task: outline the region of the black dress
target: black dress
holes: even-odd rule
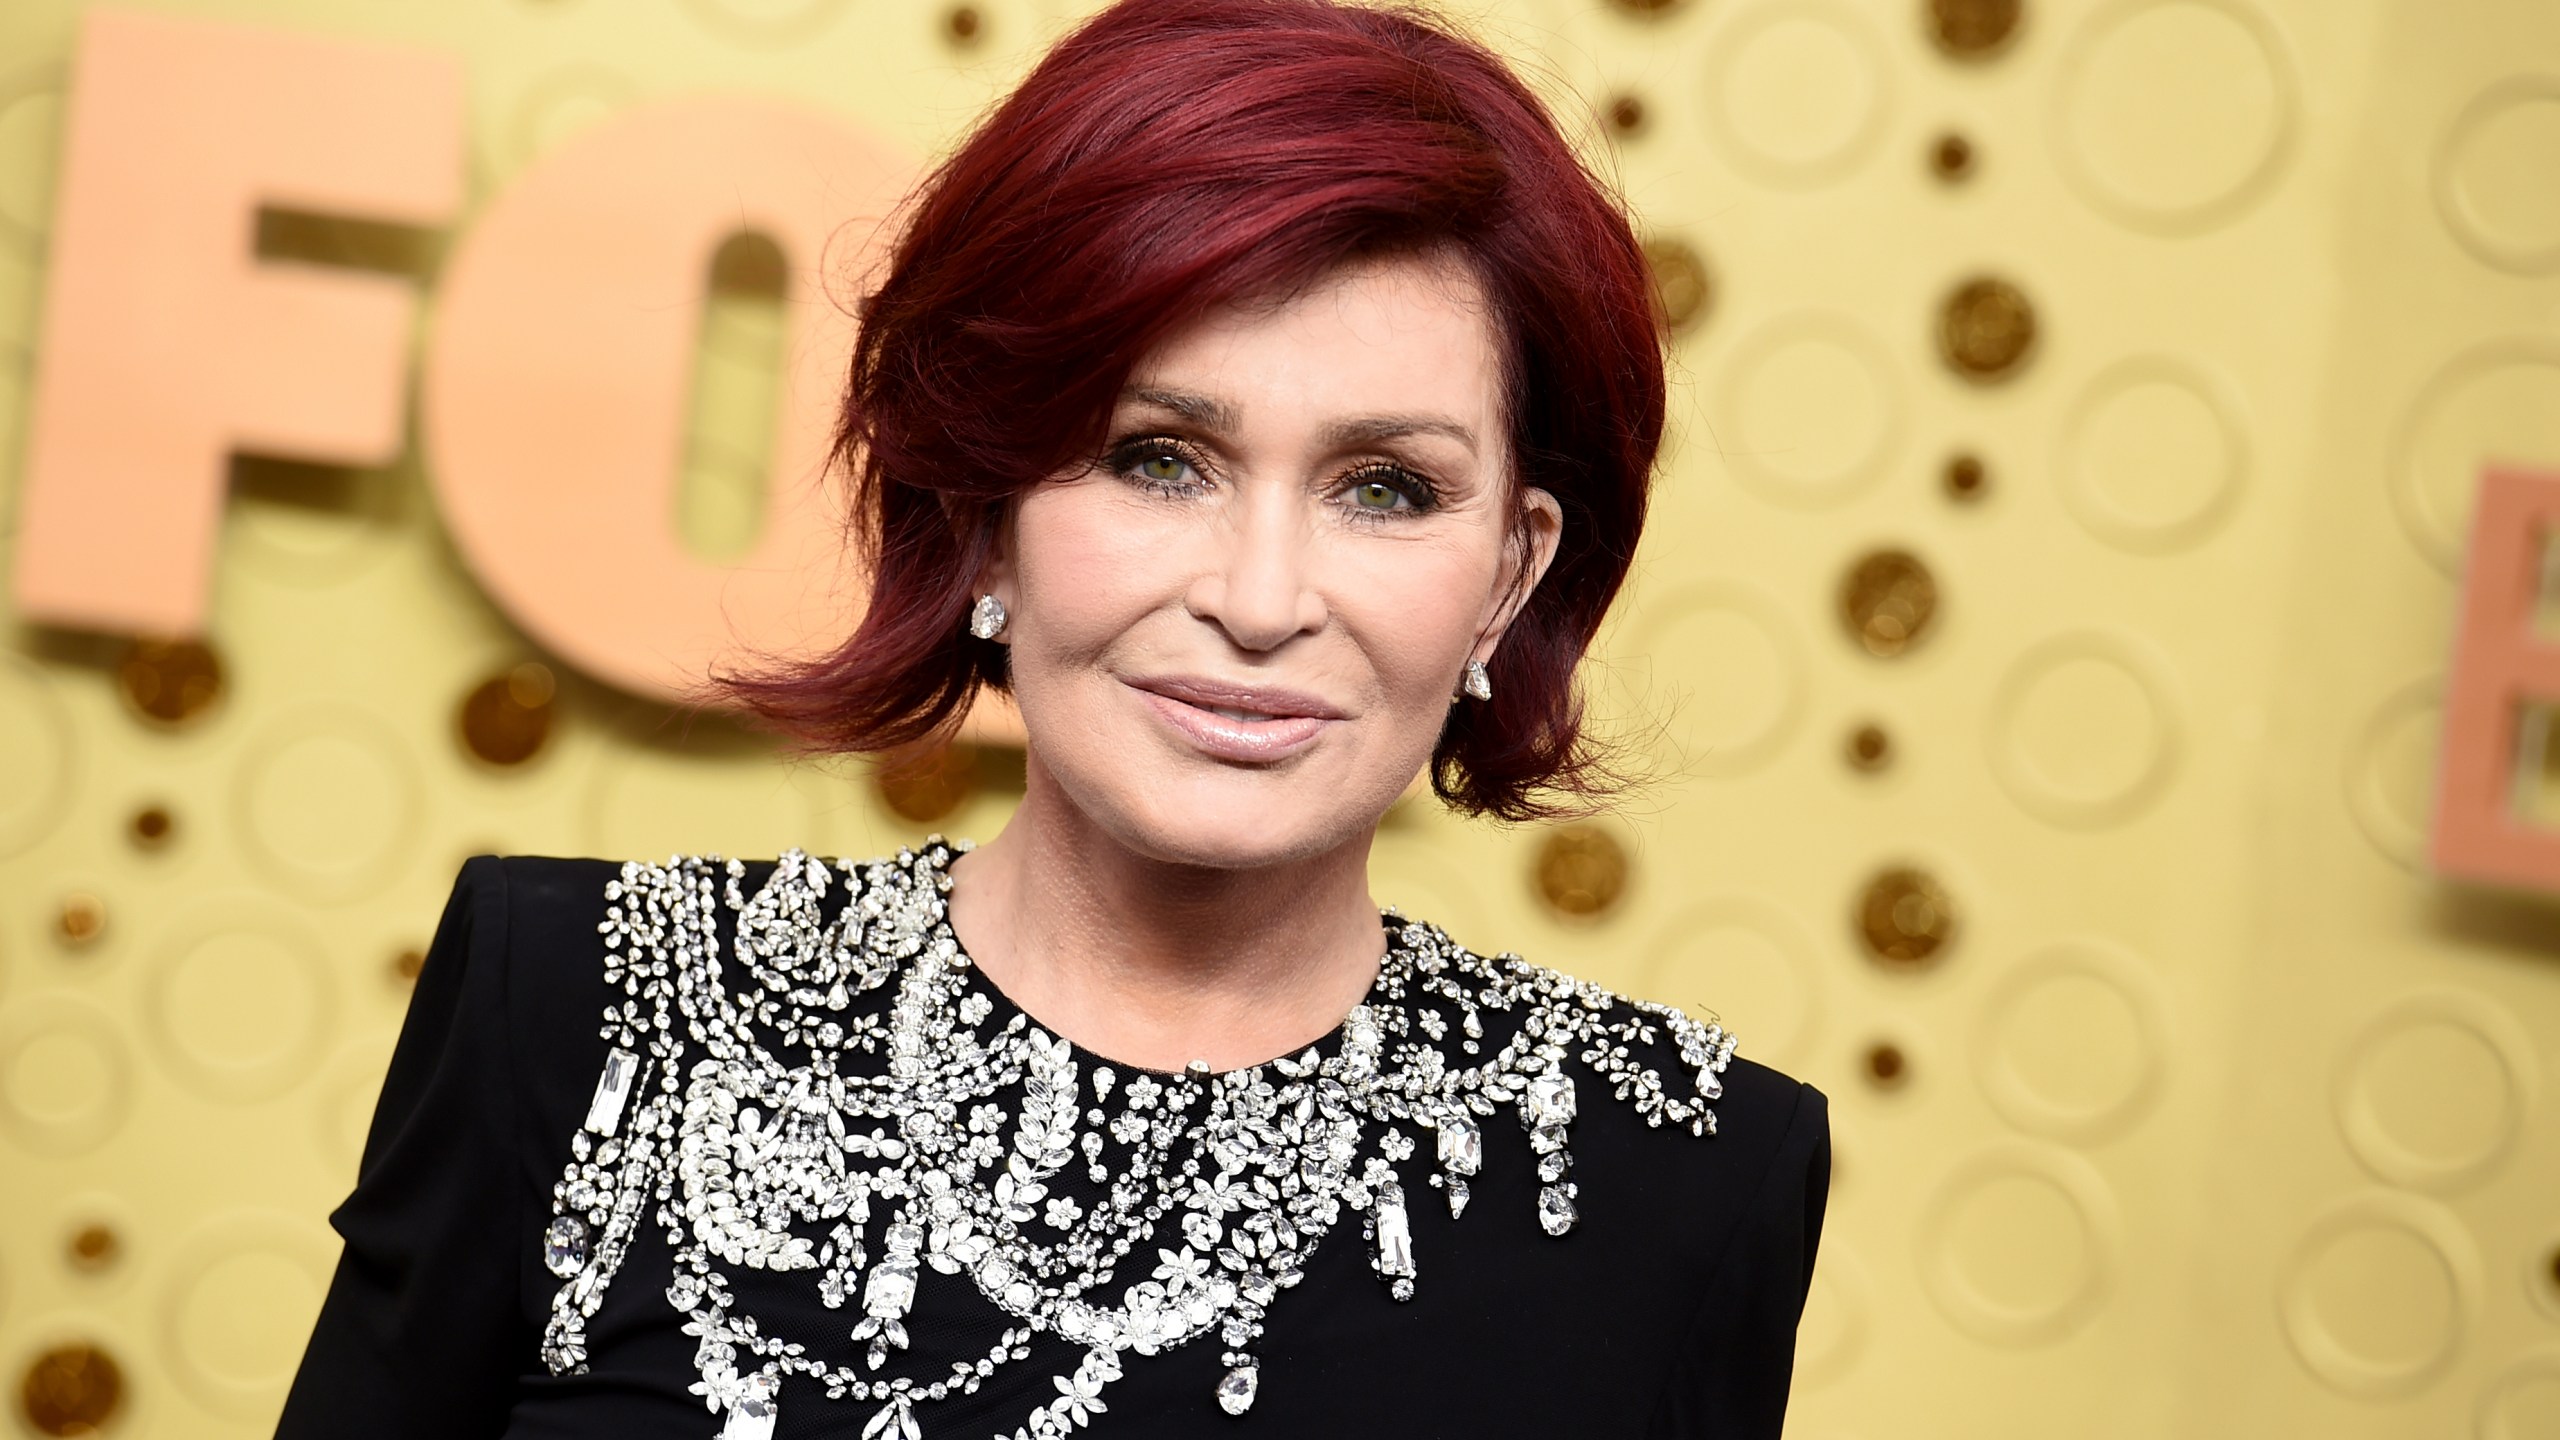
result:
[[[1402,1304],[1388,1297],[1356,1219],[1317,1241],[1300,1282],[1268,1307],[1255,1403],[1232,1418],[1211,1401],[1224,1369],[1216,1333],[1127,1363],[1084,1429],[1100,1440],[1180,1436],[1510,1436],[1775,1437],[1780,1433],[1798,1324],[1824,1212],[1830,1162],[1826,1099],[1818,1090],[1737,1055],[1723,1073],[1713,1135],[1648,1125],[1587,1070],[1570,1150],[1580,1222],[1556,1239],[1537,1223],[1540,1183],[1518,1129],[1488,1123],[1469,1208],[1457,1220],[1429,1189],[1410,1208],[1419,1290]],[[555,1191],[611,1045],[598,1020],[610,1000],[599,935],[618,865],[598,860],[478,857],[464,864],[431,946],[372,1122],[355,1190],[331,1217],[345,1248],[279,1425],[281,1440],[327,1437],[704,1439],[723,1427],[697,1392],[696,1343],[664,1296],[674,1265],[665,1230],[644,1223],[586,1332],[586,1371],[553,1375],[539,1356],[558,1280],[543,1258]],[[979,1391],[915,1411],[928,1440],[1013,1434],[1031,1407],[1056,1399],[1077,1347],[1042,1336],[1057,1352],[998,1369]],[[737,1305],[767,1330],[859,1366],[847,1329],[859,1310],[823,1308],[804,1277],[754,1274],[739,1279]],[[920,1286],[906,1324],[918,1365],[982,1355],[1011,1318],[960,1283]],[[826,1399],[813,1380],[786,1379],[776,1440],[861,1436],[879,1406]],[[1092,1205],[1100,1193],[1069,1165],[1060,1188]],[[999,1023],[1013,1007],[980,978]],[[1645,1061],[1683,1074],[1669,1045]],[[769,860],[747,868],[751,888],[775,869]]]

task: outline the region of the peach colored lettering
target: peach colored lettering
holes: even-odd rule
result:
[[[406,355],[415,307],[413,286],[394,277],[256,260],[251,239],[262,204],[420,225],[443,225],[458,204],[464,175],[462,74],[434,55],[100,8],[84,17],[70,93],[16,546],[12,598],[26,618],[77,627],[183,637],[204,631],[230,452],[244,450],[354,466],[389,462],[402,448]]]
[[[2560,519],[2560,474],[2493,468],[2484,474],[2472,524],[2451,676],[2445,697],[2433,842],[2434,866],[2448,877],[2501,886],[2560,891],[2560,833],[2524,822],[2514,807],[2521,717],[2532,704],[2560,705],[2560,644],[2535,632],[2534,618],[2541,598],[2544,552]]]

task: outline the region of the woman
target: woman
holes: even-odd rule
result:
[[[1580,730],[1573,671],[1627,569],[1662,423],[1663,375],[1645,268],[1626,220],[1499,61],[1425,18],[1309,0],[1131,0],[1072,33],[926,186],[864,315],[839,438],[859,486],[875,589],[852,639],[817,664],[727,682],[764,718],[821,749],[892,752],[947,734],[982,687],[1010,690],[1029,736],[1021,808],[983,848],[933,842],[871,864],[471,860],[444,915],[386,1083],[355,1192],[333,1218],[347,1247],[285,1414],[281,1435],[878,1437],[1113,1435],[1776,1435],[1828,1182],[1824,1097],[1734,1053],[1723,1031],[1508,957],[1484,958],[1368,899],[1365,858],[1380,818],[1419,772],[1458,810],[1517,820],[1589,805],[1604,779]]]

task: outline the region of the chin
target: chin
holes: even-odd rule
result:
[[[1269,868],[1309,860],[1367,840],[1402,787],[1361,783],[1359,779],[1307,769],[1267,770],[1193,763],[1157,779],[1086,807],[1088,814],[1130,850],[1164,863],[1228,870]]]

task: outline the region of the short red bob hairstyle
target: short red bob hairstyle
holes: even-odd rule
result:
[[[872,574],[869,609],[842,647],[807,662],[716,678],[726,696],[811,751],[884,752],[928,745],[952,733],[979,687],[1007,685],[1004,647],[969,637],[963,624],[1008,500],[1098,453],[1118,392],[1151,347],[1211,308],[1287,293],[1353,260],[1445,249],[1468,262],[1498,312],[1516,482],[1550,491],[1564,512],[1560,551],[1489,662],[1495,701],[1453,706],[1432,758],[1433,789],[1456,810],[1519,820],[1585,809],[1610,783],[1584,725],[1576,668],[1625,576],[1641,529],[1666,406],[1662,342],[1646,259],[1622,207],[1577,156],[1537,97],[1491,52],[1423,13],[1310,0],[1122,0],[1071,31],[918,189],[878,287],[865,297],[835,444],[856,483],[854,525]]]

